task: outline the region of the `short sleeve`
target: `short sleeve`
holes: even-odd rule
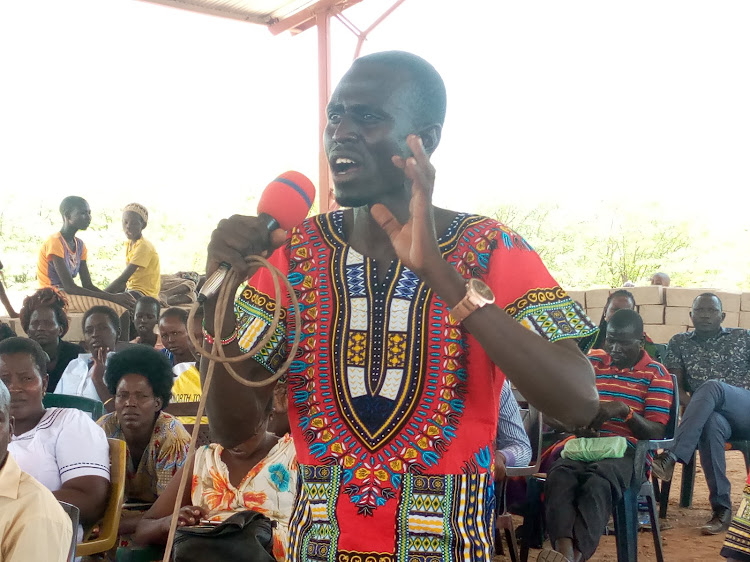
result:
[[[190,440],[190,436],[182,424],[177,420],[170,416],[165,422],[166,425],[165,430],[168,437],[160,448],[158,452],[155,464],[157,495],[161,495],[164,491],[178,469],[182,467],[187,457],[187,452]]]
[[[670,411],[673,399],[674,387],[672,378],[666,370],[659,364],[659,373],[654,376],[650,382],[646,397],[644,419],[664,425],[668,424]]]
[[[239,337],[238,341],[240,349],[246,354],[266,336],[271,326],[277,305],[272,277],[269,271],[262,268],[256,272],[246,285],[240,288],[235,300],[235,312]],[[287,358],[287,337],[286,322],[288,298],[283,284],[279,287],[282,293],[279,323],[267,344],[254,354],[253,358],[274,374]],[[278,248],[268,261],[285,273],[289,267],[288,250],[286,246]]]
[[[100,427],[84,412],[74,409],[65,409],[65,418],[61,422],[61,429],[56,443],[55,454],[62,484],[72,479],[84,476],[99,476],[110,480],[109,460],[109,445],[104,430]]]
[[[495,223],[495,227],[488,235],[496,246],[491,256],[486,282],[491,286],[496,297],[496,304],[528,329],[553,342],[565,339],[585,340],[593,344],[598,328],[587,316],[578,303],[572,300],[549,272],[539,256],[521,236],[499,223]]]
[[[49,261],[52,256],[57,256],[63,258],[65,257],[65,254],[62,242],[60,236],[53,236],[46,242],[44,250],[46,254],[45,258]]]
[[[87,261],[87,248],[83,241],[79,239],[79,243],[83,246],[82,247],[81,261]]]
[[[685,371],[685,367],[682,355],[681,342],[677,335],[675,335],[669,341],[664,362],[666,369],[671,372],[675,369]]]
[[[153,258],[155,252],[150,245],[141,240],[141,242],[137,244],[129,259],[129,264],[135,265],[139,267],[147,267]]]

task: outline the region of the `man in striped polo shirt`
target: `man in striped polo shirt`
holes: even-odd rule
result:
[[[587,560],[594,554],[614,506],[632,480],[634,467],[633,447],[638,439],[658,439],[664,436],[673,395],[672,379],[665,367],[652,359],[644,349],[643,321],[636,311],[622,308],[611,317],[603,350],[592,350],[588,356],[596,373],[600,404],[599,413],[589,427],[575,429],[577,436],[625,437],[630,445],[623,458],[609,458],[592,462],[576,461],[562,458],[555,462],[549,471],[545,489],[546,520],[549,534],[554,550],[543,551],[537,560],[549,562]]]

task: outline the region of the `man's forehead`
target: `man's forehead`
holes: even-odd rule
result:
[[[382,64],[372,63],[356,64],[346,73],[337,86],[332,96],[330,103],[358,103],[362,104],[375,103],[382,103],[384,97],[390,99],[409,91],[412,85],[411,78],[406,71]]]
[[[697,307],[708,308],[720,309],[720,304],[717,297],[709,296],[704,296],[702,297],[698,297],[693,304],[693,308],[699,308]]]

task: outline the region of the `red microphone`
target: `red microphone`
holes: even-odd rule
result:
[[[270,233],[278,228],[289,230],[305,219],[315,198],[315,188],[311,180],[301,173],[294,171],[288,171],[279,176],[266,186],[257,205],[258,217],[265,222]],[[205,282],[198,296],[198,301],[202,303],[217,292],[231,266],[227,262],[222,262],[219,267]]]

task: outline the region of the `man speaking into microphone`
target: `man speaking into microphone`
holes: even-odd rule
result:
[[[266,379],[286,358],[294,324],[286,295],[276,304],[270,276],[266,271],[249,271],[243,256],[265,254],[289,277],[301,306],[300,348],[288,374],[288,411],[299,463],[299,493],[290,524],[289,561],[492,560],[493,527],[493,449],[501,388],[506,375],[529,401],[553,417],[573,426],[586,426],[599,410],[593,371],[576,342],[595,333],[595,326],[555,282],[531,247],[517,234],[493,219],[434,207],[432,201],[435,172],[429,158],[439,145],[446,106],[446,89],[437,71],[423,59],[405,52],[382,52],[357,59],[337,87],[329,103],[324,139],[338,203],[346,209],[310,218],[290,231],[269,231],[263,218],[236,216],[219,223],[208,249],[207,275],[224,262],[249,279],[221,326],[213,326],[216,297],[207,300],[205,329],[211,337],[222,338],[227,356],[240,355],[265,335],[275,306],[284,306],[288,313],[267,346],[250,360],[239,364],[240,373],[249,380]],[[272,398],[272,386],[254,389],[237,384],[218,363],[207,405],[213,433],[226,442],[243,442],[259,430],[259,420],[247,412],[262,412]]]

